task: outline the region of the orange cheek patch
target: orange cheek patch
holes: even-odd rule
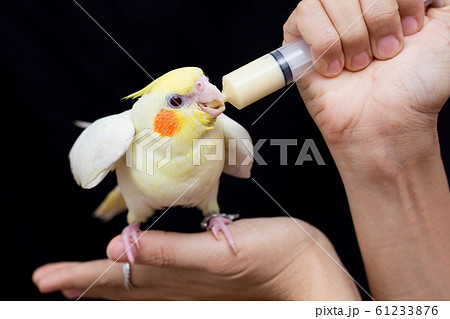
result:
[[[178,133],[181,127],[176,115],[174,111],[168,110],[161,110],[156,116],[153,122],[153,131],[158,133],[163,136],[169,136],[171,137]]]

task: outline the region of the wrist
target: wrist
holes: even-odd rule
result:
[[[450,195],[448,183],[440,154],[437,132],[427,131],[381,139],[377,143],[358,145],[347,148],[333,148],[332,152],[344,183],[348,199],[372,294],[377,299],[416,299],[441,298],[448,295],[449,280],[442,280],[448,276],[450,250],[446,244],[450,239],[448,230],[449,220]]]
[[[381,179],[384,183],[385,179],[390,179],[409,170],[413,171],[422,169],[427,163],[432,162],[440,161],[440,152],[439,141],[436,128],[388,136],[374,136],[364,140],[354,140],[346,142],[334,143],[327,143],[343,179],[347,177],[360,178],[362,183],[364,181],[371,183]]]

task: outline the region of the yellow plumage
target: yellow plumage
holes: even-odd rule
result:
[[[142,96],[149,93],[152,89],[161,90],[167,93],[169,92],[181,95],[184,95],[191,91],[192,91],[196,79],[204,73],[200,68],[194,67],[185,67],[177,69],[171,71],[158,78],[142,89],[136,92],[125,97],[124,99],[134,99]]]
[[[244,128],[223,114],[223,96],[208,80],[201,69],[194,67],[187,67],[171,71],[160,77],[141,90],[130,95],[125,98],[139,98],[130,111],[97,120],[80,135],[69,154],[72,172],[77,182],[85,188],[96,187],[110,170],[115,169],[119,188],[115,188],[95,212],[98,217],[107,220],[122,211],[125,206],[128,210],[127,219],[130,224],[124,231],[125,238],[135,238],[139,223],[144,222],[158,209],[174,205],[199,207],[205,217],[219,213],[217,195],[220,175],[224,172],[242,178],[250,177],[251,160],[241,167],[240,163],[247,157],[253,157],[250,137]],[[245,139],[250,142],[250,149],[241,142],[235,153],[238,157],[237,165],[228,165],[227,143],[228,139]],[[222,141],[215,145],[204,145],[197,150],[192,147],[195,140]],[[224,154],[220,159],[208,160],[203,154],[218,154]],[[196,150],[200,152],[199,162],[195,164]],[[180,104],[170,103],[174,96]],[[129,251],[128,256],[131,262],[133,255]]]

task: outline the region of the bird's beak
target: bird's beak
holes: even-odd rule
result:
[[[212,117],[215,118],[221,114],[225,110],[224,101],[224,97],[222,93],[217,89],[217,87],[210,83],[206,76],[202,75],[198,79],[195,84],[195,93],[198,105],[202,111],[208,114]]]

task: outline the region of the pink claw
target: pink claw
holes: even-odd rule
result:
[[[132,223],[123,229],[122,234],[124,246],[124,249],[126,253],[128,259],[131,264],[134,264],[135,260],[135,256],[137,255],[137,249],[139,249],[139,241],[138,243],[140,228],[139,223]]]
[[[217,240],[219,240],[219,239],[218,235],[221,230],[223,233],[230,247],[231,247],[235,254],[237,254],[237,251],[234,240],[227,226],[229,224],[233,221],[230,219],[218,216],[219,217],[214,217],[210,219],[207,228],[207,230],[211,230]]]

